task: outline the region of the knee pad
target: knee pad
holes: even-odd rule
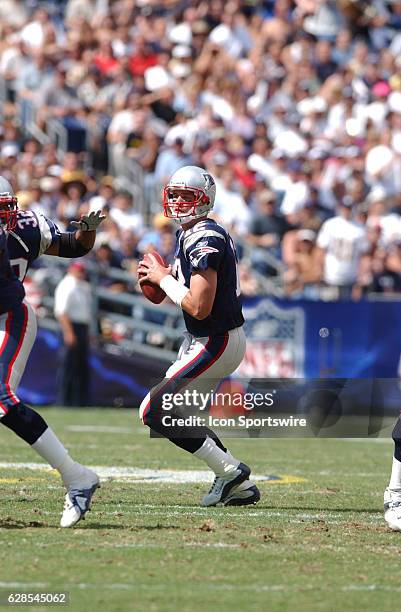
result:
[[[5,426],[10,429],[30,445],[34,444],[47,428],[47,424],[41,416],[34,410],[22,403],[13,406],[8,412],[0,421]]]

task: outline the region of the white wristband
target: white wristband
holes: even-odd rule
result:
[[[189,291],[187,287],[180,282],[175,279],[168,273],[160,282],[160,287],[166,294],[175,304],[181,308],[182,302]]]

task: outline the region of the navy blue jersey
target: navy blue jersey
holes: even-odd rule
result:
[[[217,285],[215,298],[211,313],[208,317],[202,320],[198,320],[183,311],[186,326],[189,332],[195,336],[202,337],[219,334],[223,334],[229,330],[242,325],[244,321],[241,308],[239,283],[237,267],[237,258],[233,242],[226,230],[210,218],[197,223],[188,230],[180,229],[177,233],[177,239],[174,264],[172,272],[175,278],[183,283],[189,288],[192,273],[212,268],[217,271]]]
[[[55,242],[59,240],[60,233],[56,225],[50,220],[40,214],[36,214],[32,211],[18,211],[16,228],[8,233],[7,245],[11,265],[18,278],[23,281],[30,264],[41,255]]]
[[[7,236],[4,229],[0,224],[0,315],[11,310],[16,306],[21,303],[25,296],[25,292],[22,283],[15,274],[11,267],[9,257],[7,246]]]

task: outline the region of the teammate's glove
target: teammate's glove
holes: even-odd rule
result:
[[[71,225],[75,228],[84,232],[89,231],[95,231],[103,220],[106,219],[106,216],[101,214],[101,210],[87,214],[89,215],[82,215],[80,221],[71,221]]]

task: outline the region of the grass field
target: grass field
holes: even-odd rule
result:
[[[58,526],[64,492],[57,477],[49,471],[4,466],[5,462],[40,462],[37,456],[8,430],[0,428],[1,494],[0,527],[0,591],[70,591],[70,610],[257,610],[387,610],[398,605],[401,592],[400,564],[401,554],[401,535],[388,530],[382,519],[382,494],[388,478],[392,452],[390,441],[304,440],[231,440],[230,450],[251,466],[256,475],[293,475],[306,480],[298,483],[259,482],[263,497],[256,507],[203,509],[197,505],[208,484],[199,482],[182,484],[159,482],[156,473],[148,479],[124,481],[118,474],[127,466],[157,470],[204,470],[203,464],[165,441],[150,439],[132,410],[45,410],[41,412],[78,460],[94,466],[114,467],[115,479],[105,481],[95,496],[92,513],[73,530],[61,530]]]

